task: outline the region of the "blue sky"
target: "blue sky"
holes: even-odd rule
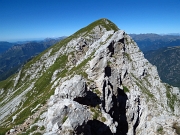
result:
[[[29,39],[52,37],[68,36],[72,34],[81,28],[86,26],[92,22],[101,18],[107,18],[116,24],[119,28],[124,30],[128,33],[156,33],[160,34],[167,33],[180,33],[180,0],[0,0],[0,41],[13,41]]]

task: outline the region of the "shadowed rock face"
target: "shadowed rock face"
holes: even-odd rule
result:
[[[91,92],[93,91],[87,91],[87,95],[84,97],[79,97],[74,99],[74,101],[75,101],[81,104],[93,107],[95,107],[100,104],[101,104],[101,100],[100,99],[97,95],[98,94]]]
[[[77,135],[81,134],[86,135],[113,135],[113,134],[108,126],[103,123],[103,122],[96,120],[89,120],[87,123],[81,126],[78,126],[73,132],[73,134],[77,134]]]
[[[31,86],[18,97],[19,101],[24,101],[27,97],[25,92],[30,92],[39,93],[39,97],[33,100],[39,101],[39,99],[47,101],[48,106],[46,111],[41,115],[39,120],[34,124],[45,128],[41,132],[47,135],[55,134],[56,135],[72,135],[76,134],[95,135],[108,135],[113,134],[117,135],[154,134],[170,133],[175,134],[176,131],[172,128],[173,123],[177,123],[177,128],[179,125],[179,121],[178,121],[180,113],[179,102],[179,89],[167,85],[162,83],[158,75],[156,68],[149,63],[145,58],[135,42],[123,31],[118,29],[113,23],[106,19],[101,19],[80,30],[65,40],[61,42],[62,44],[55,46],[46,52],[26,69],[23,69],[14,80],[14,89],[20,85],[19,83],[23,79],[27,82],[31,82]],[[8,108],[13,114],[19,116],[16,112],[11,110],[19,105],[13,104],[10,102],[2,109],[1,113]],[[54,89],[56,91],[48,98],[48,93],[53,92]],[[36,96],[32,93],[31,93],[31,96]],[[31,99],[32,106],[34,102]],[[34,68],[38,66],[40,68]],[[30,105],[33,109],[35,108]],[[23,107],[19,109],[24,109]]]

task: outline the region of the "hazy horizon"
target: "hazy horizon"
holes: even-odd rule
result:
[[[0,16],[1,20],[0,25],[0,41],[15,41],[27,39],[41,38],[52,37],[68,36],[72,34],[78,30],[97,20],[102,18],[106,18],[110,20],[116,24],[120,29],[125,30],[126,33],[138,33],[136,34],[145,33],[154,33],[158,34],[175,33],[180,33],[180,26],[179,28],[180,20],[179,16],[180,8],[180,1],[176,0],[172,1],[168,0],[159,1],[155,0],[146,1],[142,0],[129,0],[125,1],[113,0],[115,1],[107,0],[98,0],[100,1],[92,0],[88,1],[80,0],[77,1],[73,0],[61,0],[63,1],[55,0],[25,0],[15,0],[11,1],[7,0],[0,0]]]
[[[50,38],[54,39],[62,37],[67,37],[71,35],[66,36],[65,34],[64,36],[52,37],[47,37],[33,38],[18,39],[3,40],[0,40],[0,42],[7,42],[11,43],[20,42],[37,41],[46,40],[44,39]],[[138,34],[136,35],[143,34],[152,34],[165,35],[180,36],[180,33],[159,33],[161,34],[157,33],[127,33],[130,34]]]

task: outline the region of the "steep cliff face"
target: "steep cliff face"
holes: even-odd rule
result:
[[[9,134],[15,134],[24,132],[28,133],[41,133],[46,135],[57,134],[76,134],[95,135],[114,134],[131,135],[135,134],[139,135],[150,134],[179,134],[180,123],[179,119],[180,115],[180,97],[179,89],[172,87],[167,84],[162,83],[158,75],[156,67],[152,66],[144,57],[143,53],[139,49],[137,45],[130,36],[123,31],[118,29],[113,23],[106,19],[101,19],[80,30],[73,35],[67,38],[35,58],[24,66],[20,72],[4,82],[1,87],[0,121],[3,131],[5,126],[9,128]]]

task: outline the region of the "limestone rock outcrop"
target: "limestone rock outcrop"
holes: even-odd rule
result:
[[[80,30],[73,35],[62,41],[60,45],[57,45],[45,52],[38,60],[31,64],[29,68],[21,70],[16,80],[16,88],[21,82],[21,74],[25,74],[22,78],[28,82],[26,79],[31,73],[30,82],[34,81],[32,88],[27,89],[27,93],[33,91],[34,93],[38,93],[41,100],[47,99],[47,111],[43,112],[39,120],[33,125],[44,126],[43,131],[36,130],[43,134],[48,135],[52,134],[57,135],[71,135],[75,134],[94,135],[109,135],[113,134],[120,135],[142,135],[146,134],[151,135],[163,134],[170,135],[175,135],[179,134],[180,124],[180,93],[179,88],[175,88],[167,84],[161,82],[156,67],[152,65],[145,59],[143,54],[139,49],[137,45],[131,37],[122,30],[119,30],[113,23],[106,19],[101,19]],[[36,74],[32,74],[38,65],[40,69],[37,70]],[[36,98],[36,102],[32,102],[29,106],[34,103],[41,101]],[[20,112],[15,113],[18,118]],[[52,93],[49,99],[47,95]],[[22,102],[27,98],[21,98]],[[36,108],[32,106],[33,111],[37,109]]]
[[[80,59],[79,63],[85,60],[94,51],[95,51],[93,55],[89,61],[86,65],[83,72],[87,74],[87,87],[87,91],[91,91],[96,94],[97,94],[100,99],[99,105],[99,112],[101,117],[106,118],[105,125],[108,126],[110,131],[109,134],[126,134],[130,135],[135,134],[177,134],[172,125],[180,122],[178,120],[180,115],[179,111],[179,100],[178,96],[179,92],[179,89],[170,86],[162,83],[158,75],[156,67],[150,64],[144,57],[143,53],[139,49],[137,45],[130,36],[129,36],[122,30],[115,31],[103,31],[104,35],[100,36],[96,36],[96,41],[92,45],[88,44],[88,50],[83,55]],[[68,88],[69,86],[62,83],[59,93],[64,93],[63,87],[66,86],[69,90],[66,98],[70,97],[72,88]],[[81,41],[73,39],[74,44],[80,45]],[[72,90],[78,93],[83,89],[81,88],[76,88]],[[73,81],[66,81],[66,83],[71,83],[72,87],[77,82]],[[96,26],[96,28],[94,33],[100,33]],[[96,50],[91,50],[92,46],[96,46]],[[80,103],[88,106],[88,104],[82,102]],[[92,108],[88,111],[92,112]],[[102,122],[100,117],[98,120]],[[57,93],[55,90],[55,96]],[[172,116],[173,113],[176,116]],[[82,36],[81,39],[85,37]],[[171,99],[174,97],[176,99]],[[93,88],[91,84],[93,84]],[[175,95],[175,91],[177,92]],[[78,59],[77,64],[78,66]]]
[[[72,99],[72,100],[76,98],[82,98],[86,96],[87,94],[87,88],[85,80],[81,77],[83,76],[75,75],[74,77],[69,80],[66,81],[62,83],[60,87],[56,87],[55,91],[55,95],[56,95],[63,99]]]

